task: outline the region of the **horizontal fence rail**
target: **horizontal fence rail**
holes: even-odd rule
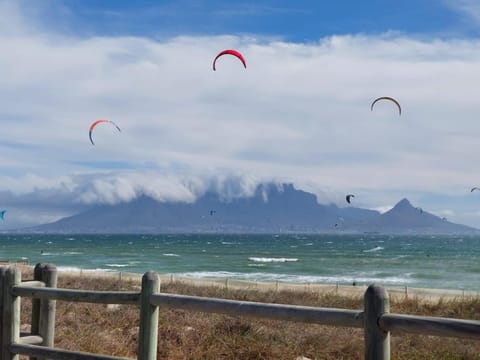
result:
[[[67,301],[74,302],[94,303],[111,304],[139,304],[140,300],[140,292],[106,291],[95,291],[63,289],[42,288],[19,285],[12,287],[12,293],[14,296],[27,297],[38,299],[46,299]]]
[[[404,315],[392,314],[385,314],[380,317],[378,322],[380,327],[385,331],[415,333],[425,335],[465,338],[480,340],[480,321],[463,320],[450,318],[428,317]]]
[[[248,317],[356,328],[363,328],[365,340],[365,359],[386,360],[390,359],[390,333],[414,333],[424,335],[465,338],[480,340],[480,321],[445,318],[390,314],[389,296],[383,287],[375,285],[369,286],[364,295],[364,310],[326,308],[254,302],[161,293],[159,275],[153,272],[148,272],[143,275],[141,292],[77,290],[56,288],[57,276],[56,269],[53,265],[39,264],[34,269],[34,280],[21,282],[21,275],[18,269],[0,266],[0,310],[1,318],[0,344],[2,360],[17,360],[19,354],[34,358],[66,360],[127,360],[127,358],[58,349],[53,347],[56,300],[75,302],[140,305],[140,321],[138,347],[138,360],[156,360],[158,331],[158,312],[161,307]],[[32,298],[32,321],[30,334],[20,333],[20,301],[22,297]]]
[[[33,357],[45,357],[49,359],[62,360],[131,360],[133,359],[122,357],[117,357],[105,355],[94,354],[83,352],[64,350],[40,346],[20,344],[12,344],[9,349],[14,353],[22,355]]]
[[[42,344],[43,340],[43,339],[41,336],[37,335],[28,335],[22,336],[22,333],[20,337],[20,342],[21,344],[32,345],[38,345]]]
[[[153,294],[150,301],[153,305],[162,306],[178,309],[185,309],[203,312],[218,313],[259,318],[265,318],[279,320],[291,321],[348,327],[363,328],[364,324],[362,311],[312,307],[289,305],[230,300],[171,294]]]

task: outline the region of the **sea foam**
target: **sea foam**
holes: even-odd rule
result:
[[[106,266],[113,267],[127,267],[130,265],[126,264],[105,264]]]
[[[246,281],[277,282],[304,284],[312,283],[313,284],[334,284],[338,282],[340,284],[351,284],[355,281],[358,285],[363,284],[380,283],[386,285],[395,285],[416,283],[416,281],[410,278],[408,274],[404,276],[392,276],[380,277],[373,275],[363,274],[357,277],[348,275],[330,276],[300,275],[302,274],[279,274],[263,272],[246,273],[222,271],[200,271],[196,272],[189,272],[179,273],[176,275],[198,279],[224,279],[226,278]]]
[[[376,247],[371,249],[365,250],[362,251],[364,252],[375,252],[379,251],[384,250],[384,247],[378,246]]]
[[[249,257],[248,259],[255,262],[261,262],[265,263],[276,262],[294,262],[298,261],[298,258],[276,258],[258,257]]]

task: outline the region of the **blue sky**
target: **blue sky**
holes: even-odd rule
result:
[[[476,36],[480,34],[478,24],[468,16],[475,17],[476,6],[474,1],[454,0],[372,0],[364,1],[348,0],[326,1],[305,0],[291,1],[220,1],[206,0],[202,1],[188,0],[162,1],[88,0],[62,0],[61,5],[54,4],[42,9],[44,20],[48,25],[63,31],[85,35],[145,36],[162,38],[171,36],[198,35],[250,34],[279,37],[288,41],[315,41],[326,36],[346,34],[376,34],[391,31],[421,35],[454,37],[459,36]]]
[[[99,203],[118,203],[146,194],[160,200],[190,201],[206,190],[242,189],[239,195],[249,195],[260,181],[293,182],[296,187],[316,194],[320,202],[345,206],[345,193],[355,193],[355,205],[385,211],[405,196],[416,206],[447,219],[480,227],[479,193],[470,194],[470,187],[480,186],[480,173],[475,156],[480,135],[479,109],[477,96],[480,77],[480,4],[477,0],[356,1],[188,1],[0,0],[0,89],[0,204],[7,206],[9,228],[55,220]],[[215,54],[225,48],[236,48],[246,56],[247,70],[230,58],[222,58],[215,73],[210,67]],[[95,130],[95,147],[88,141],[88,127],[93,120],[106,117],[122,127],[121,133],[103,125]],[[377,103],[374,113],[369,109],[372,99],[386,95],[398,98],[404,110],[400,118],[387,103]]]

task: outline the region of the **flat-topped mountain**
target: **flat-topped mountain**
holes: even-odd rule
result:
[[[142,196],[130,202],[113,205],[99,205],[79,214],[64,218],[52,223],[42,225],[22,230],[27,232],[94,233],[205,233],[213,232],[226,233],[274,233],[287,232],[310,233],[362,233],[366,232],[383,233],[475,233],[479,231],[463,225],[454,224],[413,206],[406,198],[402,200],[390,210],[382,214],[376,211],[353,207],[342,208],[332,204],[327,205],[319,204],[315,195],[295,188],[290,184],[277,185],[267,184],[258,186],[253,196],[225,200],[216,193],[208,192],[192,203],[180,202],[161,202],[146,196]]]

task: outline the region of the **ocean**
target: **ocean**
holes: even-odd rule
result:
[[[354,281],[357,285],[368,285],[375,282],[387,286],[401,286],[480,291],[480,236],[397,236],[375,235],[222,235],[216,234],[162,235],[10,235],[0,235],[0,260],[25,261],[33,265],[40,262],[54,264],[61,269],[75,269],[143,273],[151,269],[161,274],[171,274],[195,278],[226,278],[240,280],[351,285]]]

